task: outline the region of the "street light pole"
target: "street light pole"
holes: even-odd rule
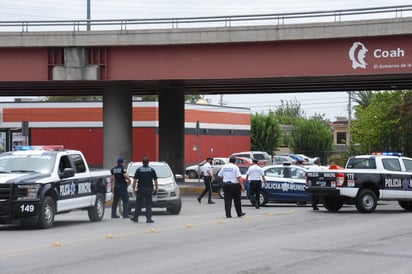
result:
[[[346,145],[347,143],[347,147],[349,150],[351,143],[351,122],[352,108],[351,103],[352,95],[350,90],[348,93],[348,123],[347,136],[347,140]]]
[[[90,31],[91,29],[90,23],[91,15],[91,0],[87,0],[87,30]]]

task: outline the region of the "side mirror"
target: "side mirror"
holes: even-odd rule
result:
[[[59,176],[61,179],[72,177],[75,175],[75,170],[72,168],[65,168],[62,175],[61,173]]]
[[[174,177],[175,175],[176,182],[184,182],[184,176],[180,174],[175,174]]]

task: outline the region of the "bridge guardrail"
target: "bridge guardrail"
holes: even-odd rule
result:
[[[396,6],[392,6],[372,8],[346,9],[342,10],[287,13],[271,14],[249,15],[216,16],[206,17],[159,18],[149,19],[116,19],[94,20],[71,20],[35,21],[0,21],[0,31],[28,32],[31,31],[71,31],[75,32],[95,30],[111,30],[124,31],[136,29],[167,29],[188,28],[221,27],[228,28],[238,26],[277,25],[300,23],[310,23],[339,22],[353,20],[378,19],[391,18],[401,18],[407,16],[412,16],[412,5],[400,5]]]

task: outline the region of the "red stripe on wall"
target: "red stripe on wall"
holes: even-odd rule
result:
[[[203,123],[215,123],[219,124],[222,123],[226,123],[244,125],[250,125],[250,114],[231,113],[225,112],[214,112],[210,111],[192,110],[185,110],[185,122],[193,122],[200,121]]]
[[[158,108],[156,107],[134,107],[132,113],[133,121],[157,121],[158,119]]]
[[[103,112],[102,108],[3,108],[3,122],[19,122],[23,121],[36,122],[67,122],[90,121],[102,121],[103,117]],[[203,123],[214,123],[219,124],[226,123],[242,125],[250,125],[250,114],[236,113],[195,110],[185,110],[185,122],[193,122],[200,121]],[[158,107],[135,107],[133,110],[133,121],[158,121]]]
[[[23,121],[40,122],[56,122],[93,121],[102,121],[103,113],[101,108],[12,108],[8,109],[6,107],[3,111],[3,122],[19,122]]]

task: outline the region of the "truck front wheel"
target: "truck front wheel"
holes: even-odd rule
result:
[[[104,215],[105,205],[105,201],[104,197],[102,193],[98,193],[96,196],[96,198],[95,205],[88,208],[88,214],[90,221],[95,222],[102,221]]]
[[[360,213],[371,213],[376,209],[377,203],[377,197],[375,193],[372,190],[368,189],[361,189],[359,193],[356,202],[356,207]]]
[[[40,228],[45,228],[43,229],[49,228],[54,225],[55,211],[56,213],[55,204],[53,200],[50,196],[45,196],[41,206],[41,209],[37,225]]]

